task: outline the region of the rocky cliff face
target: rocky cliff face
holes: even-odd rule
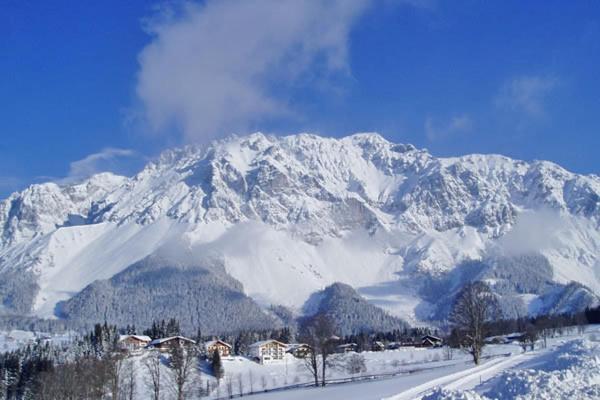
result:
[[[564,285],[574,280],[588,286],[592,294],[600,292],[600,177],[573,174],[550,162],[525,162],[494,155],[472,155],[454,158],[437,158],[410,145],[392,143],[377,134],[358,134],[340,139],[325,138],[306,134],[278,137],[257,134],[218,141],[204,148],[192,147],[167,151],[131,179],[102,173],[82,183],[61,186],[51,183],[35,185],[0,202],[0,273],[17,270],[32,271],[39,289],[33,295],[33,311],[41,315],[51,314],[54,302],[68,298],[96,279],[108,279],[175,236],[222,257],[226,271],[243,284],[245,292],[263,304],[279,304],[299,308],[310,294],[338,280],[350,284],[368,299],[410,319],[423,319],[435,314],[433,305],[419,293],[429,279],[447,279],[461,262],[525,254],[532,254],[546,258],[551,269],[551,281]],[[525,263],[519,268],[536,268],[536,264]],[[290,293],[290,279],[299,288]],[[523,295],[541,296],[542,292]]]

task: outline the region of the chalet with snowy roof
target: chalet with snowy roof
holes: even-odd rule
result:
[[[420,347],[441,347],[443,343],[442,339],[438,337],[430,335],[427,335],[422,338],[420,343]]]
[[[176,347],[191,347],[196,345],[196,342],[194,340],[181,336],[175,336],[153,340],[149,343],[149,347],[157,349],[161,351],[168,351]]]
[[[343,344],[336,346],[336,352],[339,353],[343,353],[356,352],[358,345],[355,343],[345,343],[347,344]]]
[[[266,340],[264,341],[256,342],[249,347],[248,355],[255,360],[262,364],[270,362],[279,360],[283,360],[287,349],[287,345],[283,343],[276,340]]]
[[[215,351],[217,351],[220,357],[229,357],[231,354],[232,346],[224,341],[216,339],[218,340],[214,340],[208,341],[203,344],[203,349],[206,356],[210,359],[212,358]]]
[[[384,343],[380,341],[375,341],[372,343],[371,350],[374,351],[385,351],[386,349],[386,347]]]
[[[291,354],[295,357],[298,358],[303,359],[307,357],[312,350],[312,349],[309,345],[301,343],[295,343],[293,344],[288,344],[287,347],[286,353]]]
[[[121,350],[128,351],[133,351],[141,349],[145,347],[152,341],[150,337],[143,335],[120,335],[118,342],[118,346]]]

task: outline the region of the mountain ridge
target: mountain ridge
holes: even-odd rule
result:
[[[298,310],[311,294],[337,281],[351,285],[368,300],[409,321],[426,320],[435,314],[436,305],[421,298],[418,287],[428,279],[441,279],[466,260],[480,260],[494,253],[539,254],[549,260],[553,281],[567,286],[572,280],[588,286],[592,294],[600,292],[600,177],[574,174],[553,163],[544,161],[525,162],[498,155],[469,155],[461,157],[438,158],[411,145],[391,143],[378,134],[358,134],[336,139],[304,134],[281,137],[256,134],[219,140],[204,147],[191,146],[165,151],[131,179],[104,173],[74,185],[36,184],[0,202],[0,275],[29,270],[37,286],[31,312],[41,316],[53,316],[53,304],[70,298],[96,279],[108,279],[176,237],[199,246],[223,259],[226,272],[243,284],[245,293],[262,305],[284,305]],[[292,291],[288,280],[300,283]],[[534,241],[530,229],[542,238]],[[4,296],[4,308],[12,307]],[[538,297],[545,293],[530,293]]]

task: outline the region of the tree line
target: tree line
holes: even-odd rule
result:
[[[589,308],[584,311],[570,314],[556,314],[531,317],[504,318],[496,296],[492,292],[488,285],[481,281],[477,281],[464,286],[457,296],[450,314],[449,319],[451,330],[447,340],[449,346],[463,349],[471,355],[475,364],[479,364],[484,346],[494,338],[503,335],[514,334],[514,339],[519,341],[524,351],[528,349],[533,350],[538,340],[542,339],[542,346],[546,347],[548,338],[563,334],[568,330],[572,330],[575,326],[581,334],[584,330],[586,325],[590,323],[600,323],[600,307]]]
[[[0,354],[0,400],[116,399],[131,400],[139,390],[133,366],[125,354],[118,349],[119,334],[139,334],[135,326],[120,328],[106,323],[95,325],[88,333],[67,344],[36,343],[10,352]],[[544,346],[547,338],[563,334],[569,329],[583,330],[586,323],[600,323],[600,307],[592,308],[579,313],[503,319],[494,297],[484,283],[476,282],[465,287],[457,297],[450,317],[451,329],[446,339],[451,346],[464,349],[471,353],[475,362],[479,362],[483,348],[492,337],[515,333],[525,349],[531,348],[538,343]],[[339,338],[334,321],[323,313],[304,320],[300,326],[255,331],[244,331],[219,338],[232,344],[234,354],[245,355],[251,343],[267,339],[275,339],[285,343],[305,343],[312,349],[304,360],[304,365],[311,375],[316,386],[325,386],[327,371],[331,366],[331,356],[339,345],[345,343],[357,343],[358,351],[369,350],[373,341],[396,342],[429,334],[438,335],[437,331],[424,328],[403,328],[388,332],[360,333]],[[177,347],[165,353],[150,351],[141,366],[144,382],[155,400],[159,400],[168,392],[178,399],[201,397],[212,391],[208,380],[202,381],[197,367],[199,358],[205,356],[198,347],[193,346],[184,350]],[[155,322],[141,333],[154,338],[181,335],[181,330],[178,321],[172,318]],[[224,372],[220,357],[217,352],[211,358],[212,375],[219,380]],[[348,361],[347,371],[364,371],[364,360],[360,356]],[[199,329],[194,337],[198,343],[216,338],[205,335]]]

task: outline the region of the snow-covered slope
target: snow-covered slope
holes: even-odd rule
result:
[[[176,237],[222,260],[227,272],[243,284],[246,293],[262,304],[280,304],[299,310],[311,294],[338,280],[351,285],[370,301],[408,320],[428,319],[438,307],[426,291],[437,282],[444,282],[448,290],[455,290],[470,277],[459,267],[469,260],[482,260],[533,253],[546,257],[552,269],[551,280],[563,285],[575,280],[600,294],[600,177],[573,174],[550,162],[529,163],[494,155],[472,155],[456,158],[437,158],[412,146],[392,143],[377,134],[358,134],[339,139],[303,134],[276,138],[259,133],[217,141],[204,148],[192,147],[167,151],[131,179],[103,173],[76,185],[37,184],[0,202],[0,275],[11,277],[18,273],[27,275],[38,285],[25,291],[15,290],[12,278],[0,284],[0,294],[5,310],[15,310],[16,294],[31,297],[32,311],[39,316],[52,316],[57,301],[66,300],[97,279],[108,279]],[[533,293],[518,293],[528,304],[545,294],[536,289]]]

